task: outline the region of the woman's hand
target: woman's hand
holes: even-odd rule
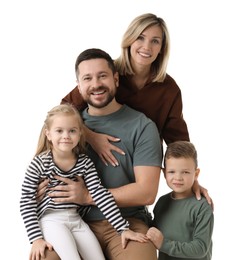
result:
[[[86,128],[85,132],[88,143],[91,145],[94,150],[99,156],[102,161],[106,166],[109,163],[114,166],[118,166],[118,162],[114,155],[113,156],[112,151],[114,151],[122,155],[125,155],[124,151],[109,142],[119,142],[120,140],[121,139],[108,135],[104,134],[96,133],[87,128]]]
[[[202,195],[206,198],[207,201],[212,207],[214,210],[214,205],[212,200],[210,196],[209,195],[208,190],[200,185],[199,184],[197,180],[196,181],[195,179],[194,184],[192,188],[193,192],[194,192],[197,199],[198,200],[202,199],[201,198],[201,194]]]

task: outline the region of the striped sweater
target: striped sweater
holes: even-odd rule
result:
[[[82,176],[86,186],[91,195],[92,198],[96,205],[114,228],[120,233],[129,227],[129,223],[121,215],[120,211],[115,202],[114,198],[111,193],[105,188],[102,185],[94,164],[88,156],[84,154],[81,154],[73,168],[66,173],[56,166],[53,160],[51,152],[46,154],[42,154],[35,157],[28,166],[22,186],[22,193],[20,201],[20,210],[27,232],[29,239],[31,243],[35,240],[43,237],[38,221],[47,209],[60,209],[77,208],[80,215],[83,216],[89,210],[90,206],[83,206],[73,203],[56,203],[47,194],[52,191],[47,190],[43,199],[39,202],[36,201],[36,196],[38,185],[41,179],[47,178],[50,180],[48,188],[63,184],[53,177],[56,175],[76,180],[76,176]]]

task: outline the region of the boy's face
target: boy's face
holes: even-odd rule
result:
[[[196,169],[194,160],[190,158],[168,158],[170,159],[166,159],[165,164],[166,166],[164,170],[164,175],[168,186],[173,190],[175,195],[177,195],[177,198],[182,198],[187,197],[192,195],[192,187],[194,182],[198,177],[199,171],[201,170],[197,169]]]

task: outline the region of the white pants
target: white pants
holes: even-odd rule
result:
[[[62,260],[81,260],[81,256],[83,260],[105,260],[102,250],[98,241],[94,234],[90,229],[88,225],[84,222],[75,209],[70,209],[62,210],[58,210],[47,210],[39,221],[40,226],[45,240],[51,244],[61,259]]]

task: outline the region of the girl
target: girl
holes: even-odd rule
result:
[[[140,233],[136,233],[130,230],[128,221],[123,219],[119,210],[111,193],[102,186],[94,165],[90,158],[84,154],[85,141],[83,131],[83,122],[77,110],[71,105],[67,104],[63,104],[55,107],[49,112],[45,121],[39,138],[37,150],[34,158],[28,166],[22,187],[22,196],[20,202],[20,209],[32,247],[30,255],[30,260],[36,260],[44,256],[45,249],[55,249],[62,260],[75,260],[79,259],[90,260],[103,260],[105,259],[98,241],[89,227],[81,218],[89,209],[89,207],[82,207],[74,203],[56,203],[47,195],[51,192],[49,187],[54,187],[61,184],[56,176],[66,177],[76,181],[76,176],[82,176],[89,192],[96,205],[121,236],[123,248],[126,246],[128,239],[140,242],[147,242],[147,237]],[[36,193],[40,179],[50,179],[46,194],[43,199],[37,202]]]

